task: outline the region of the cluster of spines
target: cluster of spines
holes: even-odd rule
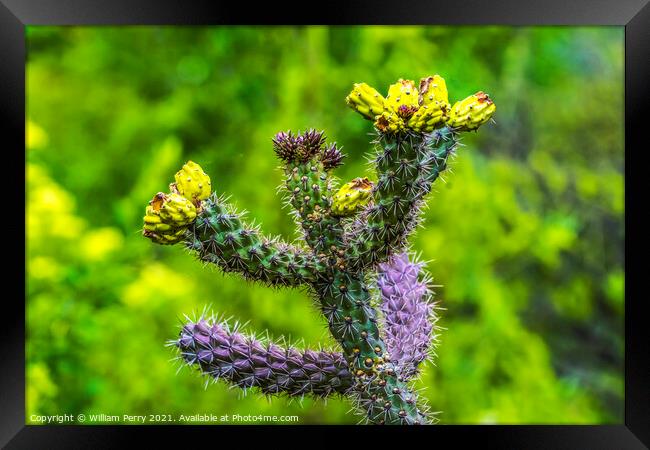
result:
[[[405,387],[406,385],[403,381],[387,383],[384,379],[375,379],[363,382],[353,389],[349,393],[355,404],[356,409],[362,412],[364,422],[373,424],[414,425],[427,424],[432,422],[432,418],[427,407],[413,389]],[[377,383],[382,387],[379,389],[372,389],[367,386],[373,383]]]
[[[304,163],[313,159],[317,159],[322,163],[325,170],[330,170],[341,165],[345,155],[340,151],[335,142],[326,147],[325,142],[326,138],[323,132],[311,129],[294,135],[291,131],[277,133],[273,140],[274,149],[278,158],[288,164],[295,163]]]
[[[225,321],[220,321],[215,318],[202,317],[197,321],[188,320],[182,328],[179,338],[169,343],[179,349],[182,360],[189,365],[198,367],[202,373],[216,380],[223,379],[242,389],[257,388],[264,394],[285,394],[291,397],[302,397],[306,395],[325,397],[336,394],[344,395],[352,386],[353,378],[348,370],[346,362],[340,353],[324,351],[302,350],[291,347],[284,347],[272,342],[265,342],[240,332]]]
[[[224,272],[238,272],[248,279],[259,281],[269,285],[299,286],[313,279],[322,268],[322,264],[312,253],[285,243],[280,240],[264,237],[256,227],[247,225],[242,221],[242,215],[229,205],[225,199],[213,194],[203,202],[201,212],[187,234],[185,245],[189,249],[197,252],[200,260],[218,265]]]

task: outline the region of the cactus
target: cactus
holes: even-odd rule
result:
[[[226,272],[236,272],[248,280],[279,286],[310,288],[334,338],[340,346],[340,352],[289,349],[244,335],[218,319],[203,316],[184,325],[178,338],[169,342],[180,351],[180,358],[213,379],[223,379],[240,388],[259,388],[263,393],[322,397],[335,394],[350,397],[364,420],[376,424],[411,424],[432,423],[433,419],[410,385],[420,365],[432,352],[437,320],[426,279],[420,273],[422,265],[408,261],[407,240],[415,227],[432,184],[447,167],[447,161],[457,147],[460,133],[476,129],[491,118],[496,106],[482,91],[450,107],[445,81],[438,75],[422,79],[417,88],[415,82],[402,79],[390,86],[386,98],[365,83],[355,84],[345,102],[365,119],[373,121],[376,132],[374,162],[376,181],[358,177],[337,190],[332,171],[341,164],[344,156],[336,144],[326,144],[325,133],[311,130],[302,133],[280,132],[271,141],[283,168],[285,201],[293,208],[295,220],[306,246],[289,245],[278,238],[266,237],[229,204],[226,198],[211,192],[210,179],[197,164],[189,161],[177,175],[170,194],[164,194],[146,209],[144,235],[157,243],[174,243],[180,241],[203,261],[215,264]],[[182,211],[179,198],[195,207],[195,218]],[[165,199],[177,209],[173,214],[162,214]]]

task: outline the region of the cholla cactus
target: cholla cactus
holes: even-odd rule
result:
[[[367,422],[379,424],[419,424],[433,421],[409,384],[418,371],[418,366],[431,352],[437,323],[429,287],[420,275],[421,265],[410,262],[405,254],[407,239],[419,221],[426,194],[447,164],[447,160],[457,146],[460,132],[474,130],[490,119],[496,107],[482,91],[450,107],[445,81],[437,75],[420,80],[418,89],[412,80],[400,80],[389,88],[386,98],[365,83],[355,85],[346,102],[366,119],[372,120],[377,131],[375,162],[376,182],[360,177],[338,189],[331,171],[342,163],[343,155],[336,144],[327,145],[324,133],[310,130],[303,133],[279,132],[273,140],[274,151],[283,164],[285,200],[292,207],[306,246],[289,245],[278,238],[266,238],[258,228],[249,226],[224,197],[211,193],[210,180],[198,165],[189,161],[177,175],[170,194],[159,194],[147,209],[144,234],[157,243],[172,243],[180,240],[203,261],[215,264],[226,272],[236,272],[245,278],[272,286],[309,287],[317,299],[317,305],[327,320],[329,330],[340,346],[340,351],[300,350],[246,336],[224,322],[207,316],[186,322],[178,338],[170,342],[181,351],[181,358],[211,378],[222,379],[243,389],[256,388],[267,394],[327,396],[337,394],[352,398],[357,410]],[[183,208],[189,204],[195,208],[195,219]],[[168,205],[173,214],[159,213]]]

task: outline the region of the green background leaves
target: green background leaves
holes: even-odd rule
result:
[[[344,181],[368,174],[364,158],[372,126],[346,107],[344,99],[354,82],[366,82],[383,92],[400,77],[415,79],[438,72],[446,79],[452,103],[482,89],[497,103],[496,121],[463,138],[464,146],[430,196],[425,225],[411,240],[438,285],[443,327],[435,366],[427,366],[418,384],[442,423],[621,423],[623,418],[623,213],[623,28],[407,27],[367,27],[28,27],[27,264],[27,420],[31,414],[199,414],[298,414],[302,423],[356,423],[345,400],[291,402],[228,389],[222,382],[208,387],[187,367],[177,373],[166,340],[175,337],[183,313],[200,312],[208,303],[218,312],[249,323],[246,328],[308,345],[334,347],[325,323],[306,294],[251,285],[203,266],[179,248],[154,246],[140,234],[146,202],[158,191],[165,191],[174,174],[188,158],[198,162],[212,178],[214,190],[231,194],[234,202],[263,224],[265,231],[291,240],[298,237],[275,189],[282,179],[270,144],[277,130],[320,128],[349,155],[337,174]]]

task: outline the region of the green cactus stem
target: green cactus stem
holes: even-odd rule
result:
[[[313,254],[298,247],[287,244],[276,238],[265,238],[257,228],[246,224],[242,220],[242,214],[237,212],[226,200],[214,194],[202,202],[202,209],[186,236],[185,246],[189,249],[197,252],[200,260],[218,265],[224,272],[237,272],[247,279],[258,281],[270,285],[280,285],[294,287],[300,286],[316,277],[325,267]]]

